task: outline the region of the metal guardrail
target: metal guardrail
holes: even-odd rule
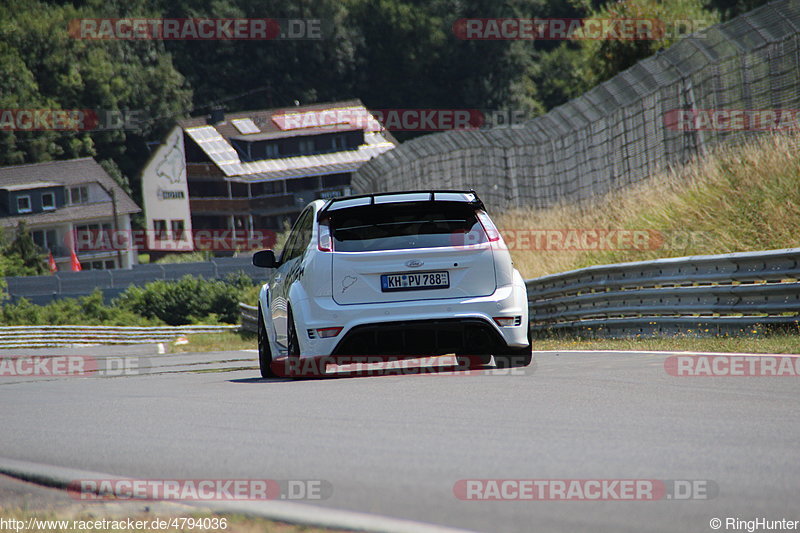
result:
[[[702,335],[743,334],[778,328],[800,329],[800,248],[780,250],[662,259],[651,261],[595,266],[533,279],[526,281],[530,310],[531,326],[534,336],[546,336],[555,333],[578,334],[582,336],[612,337],[685,333]]]
[[[240,330],[240,325],[207,325],[161,326],[148,327],[68,325],[56,326],[36,325],[38,326],[8,326],[0,327],[0,349],[57,347],[61,346],[103,344],[135,344],[167,342],[181,336],[200,333],[217,333]]]
[[[258,314],[258,307],[249,305],[243,303],[239,303],[239,307],[241,320],[241,330],[257,334]]]
[[[740,335],[778,328],[788,328],[800,333],[800,248],[779,250],[673,258],[597,266],[526,280],[532,333],[535,338],[563,334],[597,337],[619,337],[686,334],[695,335]],[[241,329],[255,333],[257,329],[257,308],[240,302]]]

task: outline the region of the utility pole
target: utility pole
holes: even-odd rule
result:
[[[111,197],[113,219],[112,226],[114,234],[111,240],[112,246],[117,242],[118,236],[118,218],[116,198],[115,190],[113,186],[110,189],[105,187],[100,181],[96,181],[103,191]],[[123,268],[122,252],[116,245],[118,268]]]

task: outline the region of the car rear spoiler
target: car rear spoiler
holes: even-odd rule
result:
[[[474,190],[441,190],[420,190],[398,191],[357,195],[335,198],[330,199],[319,211],[317,215],[317,221],[322,220],[330,216],[331,208],[336,204],[341,202],[369,198],[369,203],[361,205],[375,205],[375,199],[378,197],[383,197],[395,195],[420,194],[429,194],[428,201],[437,201],[436,194],[458,194],[471,195],[473,199],[463,199],[463,203],[472,205],[478,209],[485,210],[485,206]],[[381,205],[394,203],[415,202],[419,202],[419,200],[399,200],[396,202],[382,202]],[[447,201],[460,201],[458,200],[448,199]]]

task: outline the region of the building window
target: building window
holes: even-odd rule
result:
[[[53,192],[46,192],[41,195],[42,206],[43,210],[51,210],[55,209],[55,196]]]
[[[250,196],[249,191],[249,185],[245,183],[229,182],[230,185],[231,197],[236,198],[246,198]]]
[[[308,191],[316,190],[320,188],[320,179],[316,175],[311,177],[291,179],[287,181],[287,189],[289,192]]]
[[[165,220],[153,220],[154,233],[155,239],[159,241],[167,240],[167,226]]]
[[[115,261],[113,260],[106,260],[105,263],[105,269],[115,269],[116,267]]]
[[[173,239],[177,241],[180,241],[184,239],[185,223],[183,219],[171,220],[171,228]]]
[[[299,151],[301,155],[310,154],[315,153],[315,144],[313,139],[299,139]]]
[[[334,136],[331,140],[333,150],[344,150],[347,146],[346,140],[344,136]]]
[[[113,249],[111,242],[111,228],[110,224],[96,224],[91,224],[75,226],[75,236],[77,240],[77,251],[89,251],[108,250]]]
[[[46,248],[45,236],[44,231],[39,230],[31,231],[31,236],[35,244],[42,249]]]
[[[77,187],[71,187],[69,190],[69,201],[70,205],[74,205],[79,204],[88,203],[88,186],[79,186]]]
[[[100,224],[89,224],[87,225],[80,225],[75,227],[76,231],[79,235],[90,235],[95,238],[97,238],[100,232],[101,228]]]
[[[89,224],[87,225],[80,225],[75,227],[76,231],[79,235],[84,234],[90,234],[95,235],[99,232],[100,228],[99,224]]]
[[[282,194],[283,190],[283,181],[268,181],[266,182],[259,182],[251,184],[252,197],[268,195]]]
[[[248,218],[250,217],[244,216],[233,216],[232,221],[234,230],[240,230],[249,229]]]
[[[327,189],[328,188],[341,187],[350,185],[351,178],[349,173],[343,173],[341,174],[337,174],[327,175],[322,177],[322,187]]]
[[[30,196],[24,195],[26,196],[17,196],[17,213],[27,213],[31,212],[31,205]]]
[[[53,251],[57,245],[56,230],[31,230],[31,236],[35,244],[39,247],[45,250],[49,250]]]
[[[280,155],[279,146],[277,143],[270,143],[265,145],[265,158],[276,158]]]

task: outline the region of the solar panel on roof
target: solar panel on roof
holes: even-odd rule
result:
[[[240,133],[245,134],[260,133],[260,130],[253,121],[252,119],[248,118],[244,118],[242,119],[235,119],[231,121],[234,126]]]
[[[240,162],[238,154],[228,142],[212,126],[199,126],[201,127],[187,128],[185,131],[222,170],[229,176],[233,171],[231,166]]]
[[[354,150],[345,150],[328,154],[308,155],[248,162],[242,162],[237,152],[221,134],[213,126],[206,125],[194,127],[185,128],[186,133],[223,172],[227,176],[244,176],[258,174],[260,179],[264,179],[264,174],[293,177],[337,171],[343,172],[355,170],[364,162],[377,155],[393,149],[395,145],[378,134],[367,134],[369,141]]]

